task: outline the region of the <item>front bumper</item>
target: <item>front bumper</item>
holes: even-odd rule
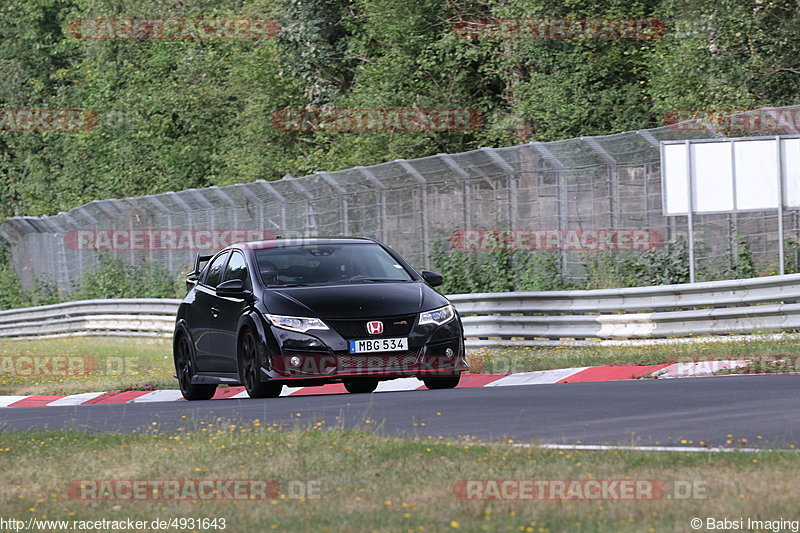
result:
[[[348,341],[355,337],[346,338],[334,330],[298,333],[272,327],[272,337],[275,345],[270,347],[270,353],[274,354],[261,369],[265,380],[289,381],[309,381],[319,383],[327,383],[356,378],[389,379],[409,377],[457,376],[468,369],[464,351],[463,333],[460,322],[457,318],[441,326],[413,326],[408,333],[408,351],[351,354],[348,350]]]

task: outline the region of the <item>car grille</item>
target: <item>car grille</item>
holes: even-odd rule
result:
[[[325,320],[325,322],[344,338],[349,339],[378,338],[401,337],[408,336],[413,326],[416,319],[416,314],[396,317],[352,320]],[[367,323],[376,320],[383,322],[384,332],[379,335],[373,335],[368,333],[367,328]]]
[[[386,369],[410,369],[415,366],[417,359],[417,352],[397,352],[378,355],[346,355],[338,356],[338,365],[340,370],[345,369],[363,369],[367,368]]]

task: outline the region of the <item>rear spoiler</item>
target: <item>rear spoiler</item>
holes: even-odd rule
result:
[[[194,270],[188,273],[186,279],[186,284],[187,290],[190,290],[193,285],[197,282],[198,277],[201,272],[201,264],[207,262],[214,256],[210,254],[208,255],[201,254],[197,254],[195,261]]]
[[[193,288],[197,282],[199,274],[201,273],[201,264],[207,262],[214,256],[210,254],[197,254],[193,271],[188,273],[185,282],[187,291],[191,290],[192,286]]]

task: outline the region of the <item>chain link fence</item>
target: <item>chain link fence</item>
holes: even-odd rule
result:
[[[433,267],[434,243],[452,247],[455,234],[464,243],[496,230],[523,232],[528,240],[522,250],[557,253],[564,277],[579,281],[586,276],[587,258],[599,249],[617,253],[626,247],[601,245],[617,230],[648,231],[648,242],[628,246],[629,253],[640,253],[686,236],[686,217],[663,217],[659,149],[659,141],[719,137],[731,134],[708,119],[696,119],[670,126],[610,135],[500,148],[483,148],[459,154],[442,154],[411,160],[397,160],[377,165],[275,180],[189,190],[131,198],[100,200],[51,216],[10,218],[0,226],[0,236],[12,252],[12,264],[26,286],[38,278],[55,282],[59,288],[70,290],[106,254],[133,264],[148,261],[166,266],[172,273],[190,268],[198,251],[213,251],[234,240],[255,240],[275,234],[286,236],[345,235],[374,237],[392,246],[418,267]],[[778,270],[778,240],[776,212],[759,211],[695,216],[698,280],[725,279],[746,253],[758,268],[754,275]],[[800,221],[798,211],[786,211],[784,223],[788,258],[797,261]],[[798,108],[772,108],[749,112],[776,115]],[[760,131],[762,135],[787,134],[784,126],[778,131]]]

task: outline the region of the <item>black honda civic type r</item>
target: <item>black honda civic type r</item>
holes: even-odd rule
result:
[[[250,397],[278,397],[284,386],[310,386],[341,382],[350,393],[373,392],[381,381],[409,376],[420,378],[429,389],[454,388],[458,383],[462,372],[467,370],[462,323],[456,311],[446,298],[431,288],[442,284],[442,276],[431,271],[418,272],[390,248],[375,240],[358,238],[307,238],[274,240],[235,244],[212,256],[199,255],[187,282],[188,294],[179,307],[173,341],[174,363],[182,395],[188,400],[211,399],[218,384],[243,385]]]

